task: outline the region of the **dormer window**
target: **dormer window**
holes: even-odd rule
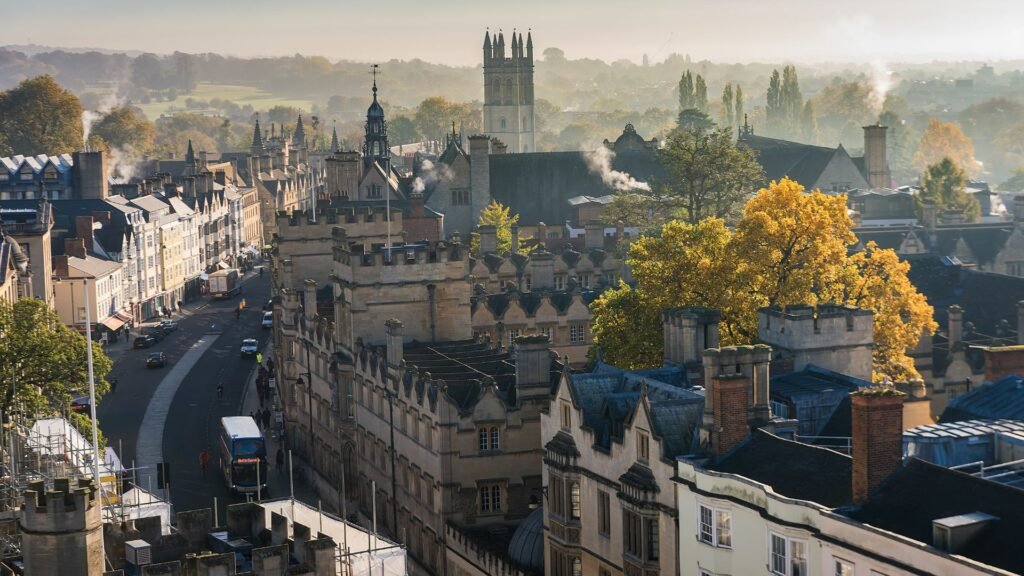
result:
[[[561,418],[560,425],[561,429],[567,431],[571,430],[571,405],[567,402],[562,400],[561,407]]]

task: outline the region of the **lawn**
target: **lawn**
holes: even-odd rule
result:
[[[185,102],[187,98],[206,101],[216,98],[232,101],[240,106],[251,105],[258,111],[264,111],[278,105],[291,106],[309,111],[313,103],[312,99],[278,97],[271,93],[251,86],[205,83],[200,83],[194,92],[187,94],[181,94],[173,101],[158,101],[154,99],[145,104],[135,103],[142,110],[150,120],[155,120],[163,115],[184,112],[211,114],[218,114],[222,111],[209,108],[186,108]],[[110,86],[96,86],[93,92],[104,93],[110,90]]]

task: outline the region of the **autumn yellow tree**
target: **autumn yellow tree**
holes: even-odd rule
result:
[[[630,248],[629,260],[637,288],[622,287],[607,292],[593,304],[595,339],[609,362],[634,368],[659,364],[663,353],[659,321],[661,309],[682,306],[706,306],[722,311],[721,337],[723,345],[750,344],[757,338],[757,313],[762,307],[833,302],[865,307],[875,312],[874,378],[901,380],[917,377],[906,351],[916,345],[922,333],[935,331],[931,308],[906,277],[908,267],[892,252],[870,244],[865,251],[849,254],[849,249],[856,241],[843,196],[829,196],[816,191],[807,195],[795,181],[785,179],[761,190],[747,205],[733,232],[719,219],[710,218],[693,225],[675,221],[664,225],[659,236],[638,239]]]
[[[511,250],[512,233],[511,229],[519,220],[519,214],[511,214],[510,208],[496,201],[492,200],[481,212],[477,225],[484,226],[488,225],[496,227],[497,249],[498,254],[504,254]],[[473,233],[471,239],[471,252],[477,255],[480,251],[478,234]]]
[[[917,151],[914,157],[914,166],[922,173],[928,166],[940,162],[945,158],[949,158],[966,171],[969,176],[975,174],[977,165],[973,143],[969,137],[964,134],[959,125],[953,122],[946,123],[932,117],[919,142]]]

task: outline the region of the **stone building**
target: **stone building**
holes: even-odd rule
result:
[[[0,226],[0,303],[11,305],[23,297],[31,297],[31,277],[29,267],[29,260],[13,237],[6,235]]]
[[[513,152],[536,152],[534,119],[533,48],[532,35],[528,32],[525,44],[521,34],[512,33],[510,54],[506,55],[505,36],[500,30],[492,42],[489,30],[485,35],[483,47],[484,96],[483,117],[484,132],[489,136],[497,138],[510,147]]]
[[[325,494],[333,494],[343,476],[349,494],[370,512],[376,485],[377,518],[383,527],[409,546],[410,552],[434,573],[444,572],[446,543],[453,529],[464,534],[459,547],[465,552],[466,538],[481,538],[475,531],[489,527],[507,538],[530,511],[530,496],[540,494],[540,406],[545,404],[552,378],[562,370],[549,351],[546,338],[521,340],[514,350],[472,339],[469,258],[459,243],[407,244],[388,250],[371,242],[380,232],[378,219],[362,218],[332,226],[332,273],[322,285],[314,278],[300,280],[295,262],[280,255],[288,251],[303,267],[323,277],[322,257],[294,248],[302,242],[280,242],[273,263],[274,283],[280,295],[275,305],[275,352],[289,441],[316,469]],[[295,228],[323,228],[327,223]],[[292,229],[282,221],[281,231]]]
[[[25,269],[20,271],[19,275],[22,280],[31,282],[24,296],[42,300],[52,307],[53,301],[52,279],[50,273],[52,266],[51,232],[54,225],[54,215],[52,203],[42,198],[34,210],[30,208],[5,208],[0,205],[0,229],[9,241],[16,244],[21,254],[26,258]],[[12,256],[18,251],[11,251]]]
[[[124,282],[123,265],[119,262],[103,259],[89,253],[84,238],[66,238],[64,254],[55,257],[53,274],[54,306],[61,321],[84,332],[87,318],[91,320],[93,335],[99,334],[100,326],[113,333],[124,325],[128,317],[128,306],[124,299]],[[84,301],[88,291],[88,307]]]
[[[18,523],[18,529],[21,534],[21,550],[26,574],[58,574],[70,576],[101,576],[105,572],[103,562],[103,527],[97,490],[90,480],[80,479],[74,487],[68,479],[56,479],[48,491],[44,481],[32,481],[24,494],[24,504]]]
[[[80,151],[72,154],[27,156],[20,155],[0,158],[0,200],[26,200],[37,199],[61,200],[84,199],[104,199],[109,195],[107,158],[103,151]]]

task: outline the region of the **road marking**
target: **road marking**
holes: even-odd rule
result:
[[[139,428],[136,445],[136,464],[140,469],[138,483],[142,486],[148,486],[148,477],[152,476],[155,481],[156,464],[163,461],[162,449],[164,432],[169,410],[179,386],[194,366],[216,339],[203,335],[174,365],[161,381],[151,398]]]

